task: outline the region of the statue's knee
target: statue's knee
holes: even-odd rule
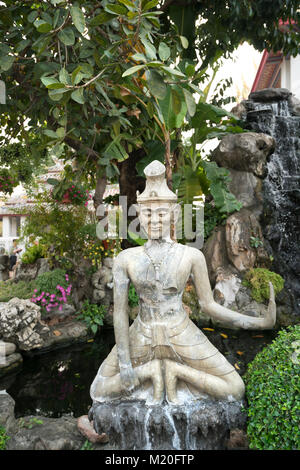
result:
[[[231,395],[236,399],[242,399],[245,393],[245,385],[242,379],[238,373],[234,371],[233,373],[228,375],[228,378],[230,378],[229,383],[229,389],[230,395]]]
[[[227,392],[228,396],[231,396],[237,400],[243,398],[245,391],[245,386],[243,381],[239,374],[235,371],[232,371],[232,372],[223,377],[223,379],[226,383]]]

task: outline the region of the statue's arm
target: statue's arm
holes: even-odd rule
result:
[[[128,293],[130,281],[127,272],[126,266],[123,260],[117,257],[114,262],[113,272],[114,298],[114,312],[113,316],[115,337],[120,367],[130,363],[129,344],[129,329],[128,306]]]
[[[128,293],[130,281],[127,271],[126,262],[123,255],[119,255],[114,261],[113,273],[114,293],[114,330],[119,362],[121,380],[123,389],[129,391],[139,384],[138,380],[134,373],[130,356],[129,339],[129,328],[128,305]]]
[[[225,325],[246,329],[270,329],[274,327],[276,320],[276,307],[273,285],[270,282],[270,297],[268,310],[265,316],[260,318],[248,316],[234,311],[220,305],[216,302],[214,300],[210,284],[205,258],[202,252],[193,248],[194,252],[192,258],[192,273],[196,291],[201,309],[205,313],[211,317],[221,322]]]

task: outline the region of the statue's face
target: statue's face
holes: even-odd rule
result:
[[[139,205],[139,218],[141,225],[147,234],[149,239],[158,239],[163,238],[170,237],[171,229],[172,224],[176,223],[178,216],[178,210],[179,206],[177,204],[165,202],[154,202],[150,203],[143,203]]]

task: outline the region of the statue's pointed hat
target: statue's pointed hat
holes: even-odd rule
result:
[[[165,175],[166,170],[164,165],[158,160],[154,160],[144,169],[144,173],[146,177],[146,186],[144,191],[140,195],[137,191],[137,203],[150,202],[177,202],[177,195],[168,188],[166,180]]]

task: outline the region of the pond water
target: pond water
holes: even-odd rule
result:
[[[91,405],[91,401],[89,393],[90,386],[100,365],[110,351],[114,344],[114,334],[113,329],[104,329],[98,337],[93,341],[31,357],[24,357],[23,367],[17,374],[0,379],[0,390],[4,389],[12,396],[16,403],[15,412],[16,417],[31,415],[41,415],[51,417],[59,417],[65,414],[70,414],[76,417],[86,414]],[[224,329],[202,329],[203,331],[211,342],[219,349],[236,368],[241,375],[245,373],[248,362],[252,361],[256,354],[275,338],[277,331],[236,331]]]

